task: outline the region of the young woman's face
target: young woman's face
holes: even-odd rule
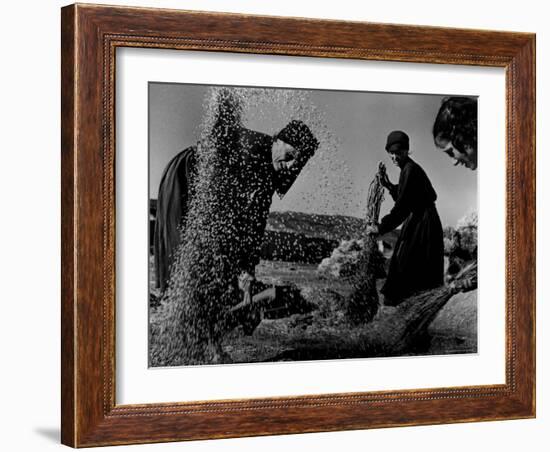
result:
[[[455,166],[460,165],[464,166],[472,170],[477,170],[477,152],[470,146],[464,146],[464,152],[460,151],[454,147],[451,141],[441,142],[438,143],[443,152],[453,159],[455,160]]]

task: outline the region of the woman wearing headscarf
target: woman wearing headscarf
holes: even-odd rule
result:
[[[379,225],[369,228],[369,232],[382,235],[402,226],[390,263],[387,278],[381,290],[385,297],[385,305],[397,305],[405,298],[417,292],[437,287],[443,284],[444,258],[443,234],[441,222],[435,204],[437,195],[423,169],[409,157],[409,136],[401,131],[392,131],[387,138],[386,149],[392,160],[401,170],[398,184],[392,184],[385,173],[381,182],[396,202],[390,212],[382,218]]]
[[[243,274],[241,278],[246,286],[249,279],[254,279],[254,269],[260,259],[260,251],[273,194],[276,193],[282,198],[292,185],[309,159],[313,155],[319,144],[308,127],[301,121],[293,120],[274,136],[240,127],[236,132],[238,142],[237,161],[232,170],[236,172],[235,177],[238,182],[238,194],[232,202],[239,204],[238,208],[240,220],[239,232],[242,237],[242,252],[240,258]],[[170,268],[181,240],[181,233],[185,225],[185,218],[193,192],[193,182],[196,170],[196,156],[200,143],[182,151],[171,160],[165,169],[159,186],[153,248],[156,286],[162,293],[166,290],[170,277]]]

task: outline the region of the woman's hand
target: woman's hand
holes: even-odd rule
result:
[[[381,162],[380,161],[378,169],[379,179],[382,186],[388,189],[393,185],[389,179],[386,168],[385,163]]]
[[[469,278],[462,280],[457,280],[453,281],[449,284],[449,288],[454,292],[468,292],[477,289],[477,280],[474,278]]]
[[[368,235],[372,235],[374,236],[379,235],[379,230],[378,225],[368,225],[366,228],[366,232]]]
[[[244,272],[239,275],[238,280],[238,285],[239,289],[246,293],[250,291],[252,282],[255,280],[254,276],[250,275],[248,272]]]
[[[389,179],[389,178],[386,172],[382,172],[380,175],[380,181],[382,186],[388,189],[393,186],[393,185]]]

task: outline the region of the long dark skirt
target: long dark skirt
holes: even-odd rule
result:
[[[444,253],[443,234],[441,222],[435,206],[431,206],[419,212],[413,212],[404,223],[390,262],[387,279],[381,291],[385,296],[385,305],[396,305],[406,297],[416,292],[442,286],[444,279]]]
[[[156,287],[161,289],[161,293],[165,291],[170,277],[170,268],[181,239],[180,234],[184,219],[186,215],[191,194],[191,188],[195,166],[195,160],[196,146],[191,146],[177,154],[168,164],[163,173],[159,187],[153,244],[153,249],[155,264],[155,275]]]

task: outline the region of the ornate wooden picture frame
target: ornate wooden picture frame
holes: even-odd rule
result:
[[[534,34],[229,14],[85,5],[76,4],[62,8],[62,382],[62,443],[75,447],[187,440],[491,420],[535,417],[535,38]],[[506,72],[506,383],[491,385],[227,400],[130,405],[118,405],[115,400],[115,106],[114,102],[116,49],[125,47],[320,57],[346,59],[467,65],[504,68]]]

